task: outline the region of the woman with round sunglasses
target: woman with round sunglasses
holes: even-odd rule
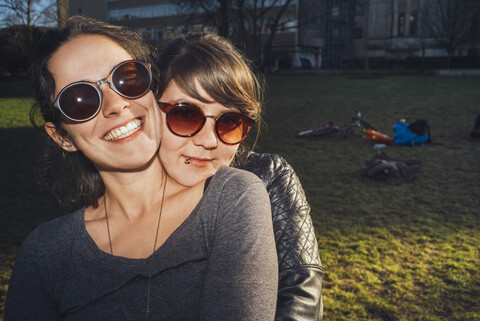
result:
[[[226,39],[210,34],[192,34],[173,40],[163,51],[159,60],[160,75],[159,104],[162,111],[162,143],[158,152],[169,176],[181,184],[192,186],[213,175],[223,166],[234,166],[255,173],[265,184],[270,197],[279,268],[279,285],[275,320],[321,320],[323,316],[323,307],[321,291],[323,273],[309,207],[299,180],[291,166],[278,155],[254,153],[243,148],[242,144],[255,122],[260,124],[262,86],[243,56]]]
[[[182,184],[166,174],[157,152],[162,138],[162,112],[152,91],[158,91],[153,54],[139,36],[124,29],[81,17],[73,17],[61,28],[49,30],[41,42],[34,68],[36,106],[44,120],[45,131],[51,138],[43,177],[64,203],[73,204],[80,209],[39,226],[24,241],[18,253],[6,300],[5,320],[230,320],[274,320],[277,288],[277,262],[269,200],[263,184],[254,174],[226,167],[219,169],[205,189],[205,180],[191,185]]]

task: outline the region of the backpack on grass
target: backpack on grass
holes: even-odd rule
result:
[[[396,144],[412,146],[417,145],[422,145],[427,142],[427,143],[431,142],[430,133],[430,127],[427,120],[423,119],[419,119],[413,123],[409,125],[403,121],[398,121],[394,126],[394,135],[393,140]]]

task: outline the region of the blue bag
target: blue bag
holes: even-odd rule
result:
[[[397,144],[402,145],[407,145],[411,146],[418,145],[423,145],[429,138],[427,134],[419,135],[414,133],[408,128],[408,124],[402,121],[398,121],[393,127],[395,133],[393,137],[393,141]]]

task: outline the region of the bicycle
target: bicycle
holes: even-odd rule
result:
[[[318,137],[330,135],[335,133],[339,133],[346,137],[351,134],[355,134],[355,129],[361,129],[362,131],[370,129],[371,130],[377,130],[371,125],[362,119],[361,118],[361,114],[358,110],[355,115],[352,119],[352,123],[347,125],[338,126],[333,124],[333,122],[329,122],[328,124],[322,124],[320,127],[301,131],[296,134],[296,137]]]

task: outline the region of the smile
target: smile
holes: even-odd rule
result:
[[[142,123],[139,119],[135,119],[124,126],[122,126],[112,130],[103,137],[108,141],[112,141],[120,139],[127,137],[131,135],[142,127]]]

